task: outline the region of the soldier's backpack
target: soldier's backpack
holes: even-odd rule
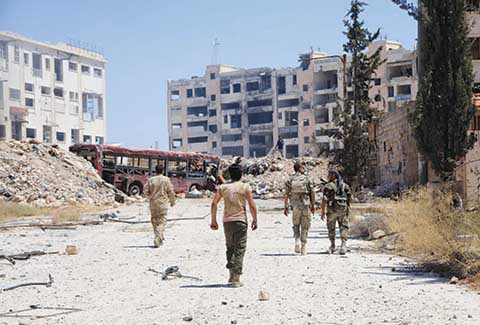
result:
[[[307,186],[306,178],[304,177],[293,177],[291,184],[291,192],[295,194],[305,194],[309,193]]]
[[[342,185],[338,187],[334,197],[334,205],[336,210],[339,211],[345,211],[345,213],[348,209],[348,200],[347,193],[345,189],[345,185],[343,182]]]

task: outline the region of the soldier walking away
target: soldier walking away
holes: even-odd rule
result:
[[[155,170],[156,176],[149,178],[145,186],[144,192],[150,203],[151,218],[154,234],[154,246],[157,248],[164,244],[164,232],[167,221],[168,203],[172,208],[175,204],[175,195],[174,190],[169,178],[163,175],[164,170],[163,165],[156,165]]]
[[[218,205],[222,198],[224,199],[224,208],[223,221],[226,244],[226,249],[227,269],[229,269],[230,275],[228,281],[235,289],[244,285],[239,281],[243,270],[243,261],[246,249],[248,222],[246,208],[246,202],[248,202],[249,207],[252,218],[251,230],[257,230],[257,212],[252,193],[249,185],[245,183],[241,182],[242,174],[242,170],[241,166],[235,164],[230,166],[228,171],[231,179],[230,183],[220,185],[211,205],[211,221],[210,228],[213,230],[218,230],[218,226],[216,217]]]
[[[315,214],[315,193],[312,185],[308,177],[305,173],[304,166],[298,162],[294,164],[295,174],[288,179],[285,185],[285,189],[284,204],[285,202],[284,214],[288,217],[289,209],[289,200],[292,207],[293,213],[293,230],[295,241],[294,253],[306,254],[306,246],[308,233],[311,223],[312,214]]]
[[[330,246],[329,251],[332,255],[336,250],[335,242],[335,233],[336,223],[338,222],[341,240],[340,255],[345,255],[347,250],[346,246],[348,237],[349,223],[349,216],[351,200],[350,186],[343,181],[338,171],[334,169],[330,169],[328,173],[328,182],[325,186],[323,199],[321,209],[321,216],[322,220],[325,220],[325,210],[327,210],[326,216],[327,222],[328,234],[331,245]]]

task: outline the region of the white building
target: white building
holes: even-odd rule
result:
[[[75,143],[104,143],[106,138],[105,66],[107,61],[100,54],[64,44],[51,44],[34,40],[9,32],[0,32],[0,140],[14,139],[19,140],[35,140],[46,143],[56,144],[65,149]]]

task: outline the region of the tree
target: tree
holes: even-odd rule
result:
[[[419,58],[422,69],[416,107],[411,116],[411,122],[419,151],[432,166],[435,172],[444,180],[450,179],[454,174],[457,160],[465,156],[474,143],[475,137],[467,131],[475,112],[475,108],[472,102],[473,72],[471,53],[471,42],[468,37],[469,31],[469,26],[465,16],[466,8],[464,0],[437,1],[433,0],[420,0],[423,8],[420,17],[422,26],[421,51]]]
[[[335,161],[342,166],[344,177],[349,181],[353,183],[364,180],[367,174],[371,147],[368,137],[368,124],[373,121],[378,114],[372,106],[369,94],[372,77],[383,62],[381,58],[381,52],[382,48],[378,48],[372,55],[368,55],[368,48],[371,42],[375,41],[380,36],[380,28],[373,34],[365,27],[365,22],[359,18],[367,3],[357,0],[352,0],[351,5],[344,23],[347,40],[343,47],[346,54],[351,56],[351,63],[347,73],[348,78],[351,82],[354,96],[344,96],[343,103],[343,109],[337,114],[336,123],[339,128],[337,138],[344,145],[335,152]]]

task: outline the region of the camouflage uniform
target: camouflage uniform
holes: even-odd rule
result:
[[[344,189],[346,201],[346,206],[340,205],[338,202],[338,187],[336,181],[331,181],[325,185],[324,191],[324,195],[327,199],[327,222],[328,234],[330,241],[335,241],[335,231],[336,223],[338,222],[341,240],[345,242],[348,238],[349,222],[349,215],[351,196],[350,189],[348,185],[344,182]]]
[[[293,229],[295,240],[300,239],[303,245],[307,243],[308,232],[311,225],[311,204],[310,199],[313,187],[307,175],[297,172],[286,181],[285,188],[286,188],[285,192],[288,196],[293,210],[293,216],[292,220],[293,224]]]
[[[168,210],[168,204],[173,207],[175,204],[175,195],[173,187],[168,177],[162,175],[151,177],[147,182],[144,189],[145,196],[150,200],[151,221],[155,236],[154,243],[157,247],[163,243],[164,237],[164,231],[167,221],[166,217]]]

